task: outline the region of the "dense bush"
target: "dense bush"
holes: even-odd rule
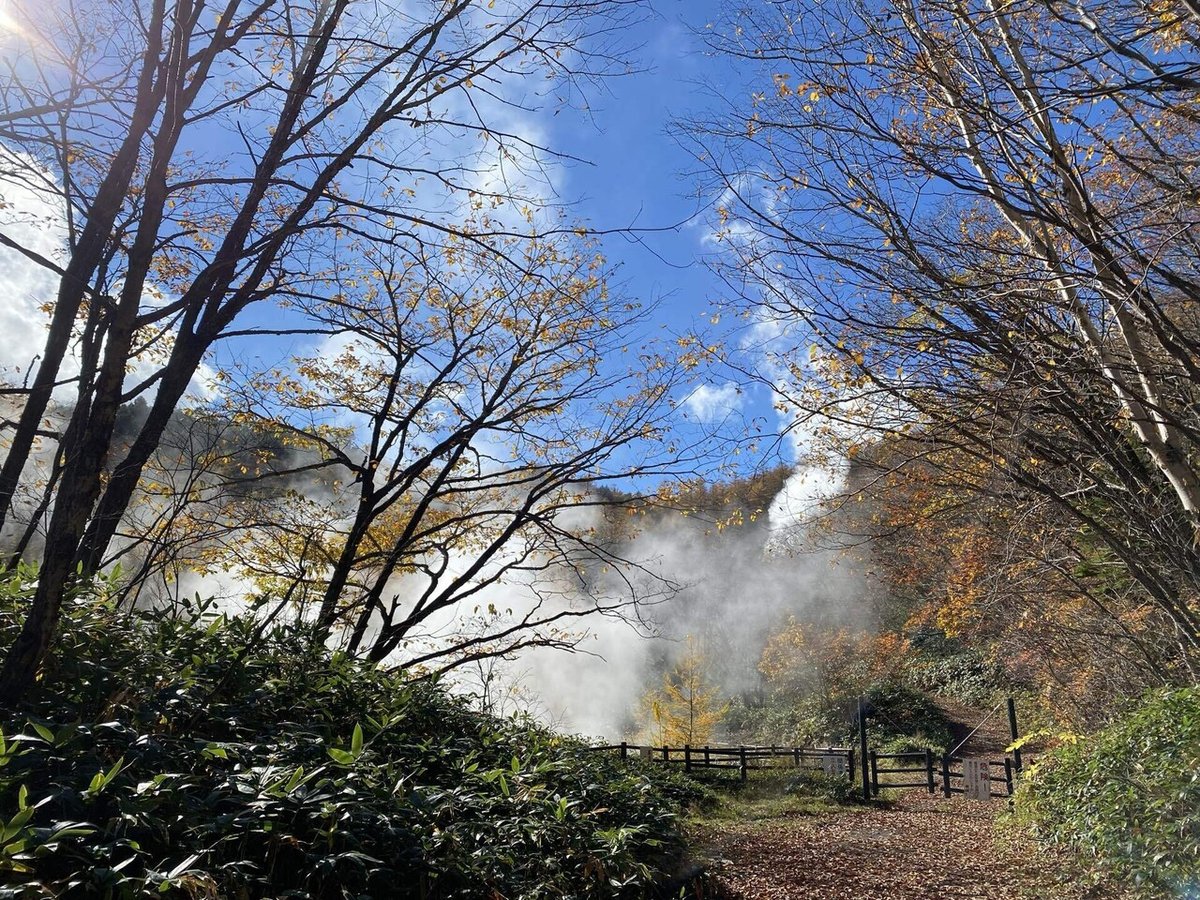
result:
[[[951,727],[943,712],[923,693],[896,681],[882,681],[871,686],[865,695],[873,710],[870,729],[873,745],[889,752],[903,752],[919,750],[929,747],[942,751],[949,750],[952,739]]]
[[[1013,690],[1004,680],[998,668],[984,660],[978,652],[966,651],[947,657],[934,657],[927,655],[917,655],[907,664],[904,674],[906,682],[916,689],[945,696],[966,704],[982,707],[993,705],[998,695],[1012,694]]]
[[[1068,847],[1092,865],[1097,874],[1110,874],[1142,886],[1148,895],[1191,897],[1200,895],[1200,687],[1159,692],[1143,698],[1136,711],[1095,734],[1066,744],[1039,760],[1017,794],[1018,817],[1031,824],[1036,835],[1054,844]]]
[[[905,683],[919,691],[941,695],[969,705],[986,708],[995,704],[998,699],[1012,695],[1021,688],[1009,679],[1003,669],[977,649],[966,644],[960,639],[947,636],[939,629],[921,628],[909,634],[909,651],[902,668],[902,677]]]
[[[843,696],[831,703],[814,694],[799,695],[786,691],[777,691],[749,701],[740,697],[731,703],[724,724],[735,740],[750,744],[771,744],[811,746],[840,745],[857,746],[857,698]],[[950,726],[944,715],[927,696],[897,681],[886,679],[869,684],[864,693],[873,710],[869,731],[872,747],[893,752],[930,747],[941,750],[948,749],[951,738]]]
[[[3,896],[373,897],[642,897],[666,880],[680,859],[676,812],[700,790],[664,773],[641,771],[528,722],[491,719],[429,683],[415,683],[313,646],[308,634],[292,625],[264,630],[252,617],[118,611],[100,586],[70,603],[55,658],[21,713],[7,713],[0,745],[0,878]],[[21,572],[0,590],[0,642],[11,642],[31,578]]]
[[[773,692],[764,696],[736,697],[731,701],[722,724],[732,742],[753,745],[815,746],[842,743],[847,727],[847,720],[843,710],[832,710],[825,707],[816,696],[803,696],[785,692]]]

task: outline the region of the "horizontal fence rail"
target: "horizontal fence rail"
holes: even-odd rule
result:
[[[645,745],[623,742],[619,744],[590,747],[586,750],[597,752],[619,752],[622,759],[637,758],[647,761],[682,765],[685,771],[712,769],[738,770],[744,781],[750,769],[786,768],[815,770],[836,777],[847,777],[851,783],[854,779],[854,749],[839,747],[731,746],[695,746]]]
[[[870,753],[871,793],[877,797],[881,788],[924,788],[931,794],[937,793],[939,780],[942,793],[946,798],[956,794],[967,795],[974,799],[986,799],[1012,796],[1014,789],[1014,776],[1019,770],[1013,758],[983,760],[945,755],[937,758],[930,747],[921,751],[893,754]],[[884,779],[880,776],[902,776]]]
[[[907,780],[890,779],[884,786],[891,788],[925,788],[931,794],[936,792],[934,769],[934,755],[931,749],[927,748],[921,751],[892,754],[881,754],[874,751],[870,752],[870,766],[872,786],[872,793],[877,796],[880,790],[880,775],[895,775],[908,776]],[[881,767],[880,760],[886,764]]]
[[[1014,778],[1019,769],[1015,767],[1013,758],[993,759],[984,761],[986,775],[982,772],[977,780],[970,778],[967,769],[968,762],[967,758],[944,755],[941,760],[943,795],[948,798],[955,794],[963,794],[973,796],[977,799],[983,799],[1012,796],[1014,789]],[[996,785],[1003,786],[997,790]]]
[[[975,799],[1006,797],[1013,795],[1015,777],[1020,771],[1020,763],[1015,758],[983,759],[936,754],[931,748],[900,753],[868,752],[869,792],[876,797],[883,788],[922,789],[933,795],[940,791],[945,797],[965,795]],[[855,748],[841,747],[729,746],[651,745],[623,743],[583,748],[588,752],[618,752],[622,758],[683,766],[684,770],[737,770],[744,781],[751,770],[792,768],[823,772],[834,777],[846,777],[851,784],[855,781]]]

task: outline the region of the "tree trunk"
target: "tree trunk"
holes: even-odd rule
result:
[[[374,491],[370,483],[371,471],[365,467],[359,474],[364,481],[354,522],[348,534],[325,589],[317,620],[318,635],[321,640],[327,639],[337,619],[337,605],[347,585],[363,539],[375,514],[374,501]]]
[[[165,430],[197,369],[203,354],[202,342],[185,333],[181,333],[174,348],[172,358],[147,417],[125,457],[115,468],[78,547],[77,561],[85,577],[93,575],[102,565],[105,553],[134,494],[145,466],[153,455]]]
[[[140,153],[141,142],[153,122],[163,95],[162,79],[156,80],[162,43],[164,0],[156,0],[148,27],[148,45],[143,57],[137,99],[128,132],[90,206],[83,231],[61,278],[45,346],[35,379],[20,416],[0,472],[0,529],[4,525],[43,417],[48,406],[70,343],[75,321],[92,277],[101,263],[117,217],[125,201]]]

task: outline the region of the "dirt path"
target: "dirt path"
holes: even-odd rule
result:
[[[714,823],[702,830],[701,838],[711,849],[719,881],[731,899],[748,900],[948,900],[952,898],[1068,900],[1115,897],[1110,893],[1089,892],[1073,883],[1065,869],[1048,858],[1033,856],[1009,846],[998,848],[994,832],[995,816],[1005,807],[1005,800],[983,803],[957,798],[947,800],[912,791],[890,808],[847,808],[826,814],[769,819],[757,822]]]
[[[963,756],[974,755],[996,755],[997,759],[1004,755],[1004,749],[1012,741],[1005,707],[998,706],[990,711],[975,708],[946,697],[929,697],[950,723],[952,738],[949,748],[954,748],[955,755]]]

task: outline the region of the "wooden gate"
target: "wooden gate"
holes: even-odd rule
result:
[[[1011,796],[1014,791],[1015,762],[1013,758],[994,759],[945,755],[938,756],[929,748],[919,751],[895,754],[882,754],[871,751],[869,755],[870,784],[872,796],[878,796],[881,790],[887,788],[925,788],[931,795],[940,792],[947,798],[957,794],[980,800]]]

